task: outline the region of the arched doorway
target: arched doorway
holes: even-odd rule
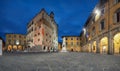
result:
[[[94,41],[92,45],[92,52],[96,53],[96,41]]]
[[[13,45],[13,50],[17,51],[15,50],[17,50],[17,46],[15,45]]]
[[[22,46],[20,44],[18,47],[18,50],[22,50]]]
[[[108,52],[108,38],[107,37],[103,37],[100,41],[100,53],[105,54],[109,53]]]
[[[8,45],[8,46],[7,50],[10,51],[12,50],[12,45]]]
[[[115,35],[113,39],[114,39],[114,53],[116,54],[120,54],[120,33],[119,33]]]

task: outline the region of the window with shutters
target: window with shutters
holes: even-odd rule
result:
[[[105,20],[103,19],[100,23],[100,31],[102,31],[105,27]]]
[[[115,13],[113,19],[114,24],[115,23],[119,23],[120,21],[120,7]]]

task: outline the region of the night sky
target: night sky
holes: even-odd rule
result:
[[[55,16],[55,20],[59,26],[59,30],[58,33],[59,37],[59,41],[62,41],[61,36],[72,35],[79,36],[81,31],[82,31],[83,26],[85,23],[88,17],[94,8],[95,6],[98,2],[98,0],[0,0],[0,36],[4,38],[5,40],[5,33],[13,33],[26,34],[27,30],[27,25],[30,20],[43,8],[48,12],[48,14],[52,11],[54,12]]]

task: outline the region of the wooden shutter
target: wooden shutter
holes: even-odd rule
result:
[[[115,12],[113,19],[114,24],[118,23],[117,22],[117,14]]]

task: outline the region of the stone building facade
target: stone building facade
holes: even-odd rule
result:
[[[58,27],[54,19],[54,14],[52,11],[49,16],[48,13],[43,9],[39,12],[41,13],[39,13],[32,19],[28,25],[28,30],[27,30],[28,32],[26,40],[27,38],[27,44],[29,51],[37,52],[42,51],[56,51],[58,48]]]
[[[65,47],[67,51],[73,52],[76,51],[78,52],[81,51],[80,42],[80,37],[78,36],[64,36],[62,37],[63,39],[62,48],[64,48]]]
[[[6,43],[7,51],[11,52],[14,51],[21,51],[25,50],[26,44],[26,36],[21,34],[6,34]]]
[[[120,0],[100,0],[98,4],[95,7],[88,19],[84,26],[83,30],[80,34],[81,39],[82,51],[85,52],[101,53],[102,54],[120,54]]]

